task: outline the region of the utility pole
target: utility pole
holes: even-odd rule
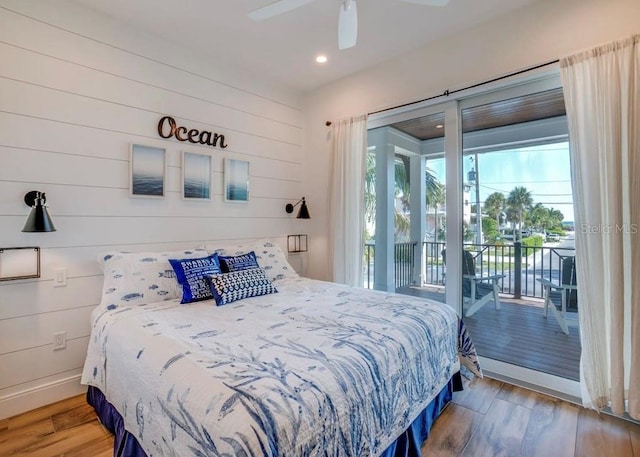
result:
[[[474,182],[475,192],[476,212],[476,244],[480,245],[483,243],[482,234],[482,219],[480,198],[479,187],[479,171],[478,154],[475,152],[474,157],[470,157],[472,168],[468,175],[468,179],[470,182]]]

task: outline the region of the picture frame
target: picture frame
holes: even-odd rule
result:
[[[249,199],[249,175],[250,165],[248,161],[225,158],[224,163],[224,200],[227,202],[246,203]]]
[[[211,200],[212,176],[212,159],[211,155],[182,151],[182,198],[186,200],[200,200],[204,201]]]
[[[160,148],[138,144],[131,144],[130,151],[129,169],[130,173],[129,182],[130,186],[130,197],[147,198],[164,198],[166,193],[166,170],[167,166],[166,151],[164,148]]]

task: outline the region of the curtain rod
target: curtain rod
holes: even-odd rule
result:
[[[474,84],[463,88],[452,90],[446,90],[441,94],[429,97],[421,100],[410,102],[392,107],[379,110],[368,113],[368,115],[377,114],[399,108],[401,108],[443,97],[447,97],[453,94],[457,93],[478,87],[525,73],[558,63],[559,59],[551,61],[527,68],[508,74],[485,81]]]
[[[530,67],[495,78],[458,89],[452,90],[445,90],[443,93],[423,99],[375,111],[367,113],[369,115],[378,114],[384,112],[417,104],[443,97],[447,97],[453,94],[472,89],[498,81],[509,78],[541,68],[558,63],[560,59],[557,59]],[[327,120],[324,125],[329,126],[333,123]]]

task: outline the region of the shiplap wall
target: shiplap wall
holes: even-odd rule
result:
[[[296,220],[284,212],[284,205],[303,196],[303,117],[295,94],[249,79],[244,72],[217,67],[181,49],[67,2],[1,0],[0,5],[0,247],[41,245],[42,249],[42,274],[40,279],[0,282],[0,419],[81,392],[79,378],[90,332],[90,313],[100,300],[102,275],[95,260],[98,253],[110,250],[153,251],[192,247],[209,240],[237,240],[270,237],[284,245],[286,234],[297,232]],[[129,199],[129,149],[131,142],[165,148],[168,156],[167,194],[165,199]],[[213,159],[213,194],[211,202],[188,201],[181,198],[181,151],[210,154]],[[155,125],[162,115],[173,115],[180,125],[224,134],[229,148],[223,150],[158,138]],[[225,157],[250,160],[250,200],[246,205],[223,202],[223,161]],[[30,189],[46,192],[50,213],[59,231],[53,233],[27,234],[20,232],[29,211],[21,199]],[[52,351],[53,332],[67,331],[67,349]],[[68,286],[54,288],[54,268],[67,268]]]

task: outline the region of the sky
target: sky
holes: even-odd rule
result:
[[[137,174],[162,177],[165,171],[165,162],[164,158],[165,150],[158,148],[141,145],[133,145],[134,157],[134,172]]]
[[[562,143],[548,144],[480,154],[478,156],[479,186],[480,200],[483,204],[487,196],[497,191],[502,193],[507,197],[510,191],[517,186],[523,186],[530,191],[534,204],[541,203],[546,207],[554,208],[563,213],[564,217],[563,221],[574,221],[574,216],[572,204],[573,198],[571,187],[569,149],[567,141]],[[427,167],[432,170],[441,182],[445,183],[445,169],[444,158],[427,161]],[[466,156],[463,163],[465,180],[473,165],[470,156]],[[475,191],[472,187],[471,196],[471,204],[475,204]]]

